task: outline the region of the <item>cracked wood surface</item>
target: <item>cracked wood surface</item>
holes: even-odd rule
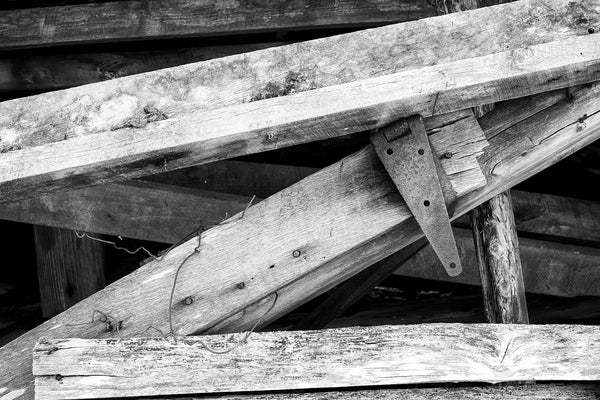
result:
[[[306,331],[254,333],[243,345],[225,354],[211,354],[205,347],[224,350],[231,341],[230,335],[182,338],[177,340],[160,338],[104,339],[41,339],[32,352],[36,399],[43,400],[74,399],[236,392],[376,386],[404,384],[462,382],[575,381],[600,381],[600,327],[576,325],[422,324],[421,325],[362,327]]]
[[[155,0],[149,1],[130,0],[99,3],[0,11],[0,49],[122,41],[261,33],[268,31],[299,30],[346,27],[369,27],[435,16],[437,10],[425,0],[407,0],[392,2],[385,0],[328,0],[315,2],[310,0],[242,1],[184,0]]]
[[[509,99],[593,81],[600,75],[600,35],[588,35],[469,59],[410,70],[380,77],[197,113],[189,118],[171,119],[155,107],[143,107],[144,116],[120,129],[0,154],[0,188],[3,202],[36,196],[69,188],[82,187],[154,173],[159,169],[177,168],[339,136],[384,126],[402,117],[417,114],[430,116],[487,103]]]
[[[152,106],[164,112],[170,119],[183,118],[187,115],[221,107],[245,102],[268,87],[288,88],[298,91],[329,86],[404,71],[409,69],[489,54],[588,34],[588,28],[596,28],[600,17],[600,7],[595,0],[554,0],[550,1],[530,0],[369,30],[176,67],[46,94],[0,103],[0,149],[5,151],[35,146],[115,129],[140,114],[145,106]]]
[[[236,217],[203,233],[200,254],[191,258],[180,274],[172,311],[175,330],[179,333],[240,331],[252,327],[259,319],[266,324],[402,248],[418,238],[421,233],[371,148],[367,147],[335,164],[310,176],[248,209],[244,218]],[[13,398],[27,399],[33,397],[30,352],[39,337],[110,337],[115,334],[104,330],[104,324],[90,322],[93,310],[101,310],[126,321],[120,331],[125,337],[145,329],[149,324],[168,331],[168,299],[176,269],[199,243],[195,238],[175,248],[160,261],[153,261],[3,347],[0,351],[0,386],[5,387]],[[487,136],[489,143],[479,161],[488,182],[486,186],[459,198],[454,219],[496,194],[529,177],[600,137],[600,85],[590,85],[574,91],[546,109],[531,115],[531,108],[518,106],[535,100],[517,100],[512,118],[519,123],[503,131]],[[489,131],[497,124],[495,111],[484,117]],[[180,300],[190,297],[194,302],[185,306]]]

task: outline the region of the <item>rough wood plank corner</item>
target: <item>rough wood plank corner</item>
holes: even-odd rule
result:
[[[254,333],[247,342],[227,353],[217,354],[207,351],[206,347],[224,350],[231,346],[231,335],[172,338],[90,339],[40,339],[33,352],[36,400],[75,399],[285,390],[428,383],[465,382],[486,382],[490,383],[534,380],[553,381],[591,381],[600,379],[600,326],[566,325],[455,324],[420,324],[422,325],[361,327],[308,331]]]

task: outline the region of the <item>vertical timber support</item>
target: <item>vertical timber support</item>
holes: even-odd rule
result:
[[[498,195],[471,211],[471,220],[484,300],[484,308],[487,321],[491,323],[529,323],[525,294],[523,275],[519,251],[517,234],[510,193],[507,191]],[[446,0],[445,4],[447,12],[457,12],[477,8],[485,4],[485,0]],[[475,115],[479,118],[494,109],[494,104],[488,104],[473,108]],[[510,2],[512,0],[495,0],[495,4]]]
[[[78,239],[73,230],[34,225],[34,233],[39,283],[43,316],[48,318],[60,313],[81,300],[104,288],[105,284],[105,257],[103,244],[89,239],[84,240]]]
[[[525,286],[523,282],[523,271],[521,267],[521,258],[519,254],[519,244],[512,207],[510,192],[506,191],[494,197],[471,212],[471,219],[479,269],[486,318],[488,322],[510,324],[528,324],[527,303],[525,299]]]

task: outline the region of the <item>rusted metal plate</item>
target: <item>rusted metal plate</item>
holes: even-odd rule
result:
[[[446,175],[440,176],[443,172],[438,173],[434,154],[431,148],[421,116],[413,116],[396,122],[371,135],[371,141],[380,159],[441,262],[447,272],[451,276],[455,276],[461,273],[462,268],[456,244],[451,227],[445,198],[440,182]]]

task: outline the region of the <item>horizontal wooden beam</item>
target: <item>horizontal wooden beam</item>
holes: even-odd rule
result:
[[[281,0],[273,2],[253,3],[178,0],[149,2],[138,0],[129,0],[89,4],[0,11],[0,23],[3,27],[0,36],[0,49],[5,49],[132,40],[156,39],[260,33],[267,31],[303,30],[333,27],[368,27],[434,16],[437,10],[425,0],[405,0],[397,2],[347,0],[337,1],[329,0],[316,3],[306,0],[291,3]]]
[[[600,296],[600,289],[595,281],[588,277],[596,275],[597,266],[600,261],[600,249],[520,237],[519,246],[526,292],[568,297],[579,296]],[[439,261],[430,246],[426,247],[396,270],[395,275],[476,285],[481,285],[472,234],[471,230],[455,229],[455,235],[464,271],[461,275],[451,279],[443,270],[439,271]]]
[[[124,183],[97,186],[58,193],[52,195],[8,204],[0,209],[0,218],[20,222],[66,228],[82,231],[167,243],[175,243],[196,229],[212,227],[241,211],[250,203],[251,197],[247,197],[143,181],[129,181]]]
[[[588,30],[600,16],[600,7],[592,0],[559,0],[542,4],[534,0],[526,0],[513,4],[508,4],[353,33],[171,68],[17,100],[0,103],[0,151],[37,146],[80,136],[118,129],[145,115],[143,108],[149,106],[161,111],[172,120],[207,110],[245,102],[271,94],[320,88],[403,71],[419,67],[485,55],[582,35],[589,35]],[[530,32],[524,36],[515,32]]]
[[[395,400],[399,399],[412,400],[421,400],[425,399],[438,400],[473,400],[477,399],[520,400],[524,398],[540,400],[550,399],[561,400],[596,400],[600,391],[600,384],[594,383],[535,383],[537,384],[469,385],[432,387],[428,388],[396,388],[331,391],[333,390],[306,392],[277,393],[238,395],[213,395],[164,397],[164,399],[193,400],[320,400],[324,399],[339,400],[361,399],[374,400]],[[147,400],[150,398],[142,398],[139,400]]]
[[[246,212],[202,233],[198,255],[192,256],[199,245],[199,238],[194,238],[173,249],[161,260],[151,262],[0,349],[0,386],[8,388],[15,398],[31,398],[31,359],[26,355],[40,337],[115,337],[101,322],[90,323],[94,310],[100,310],[122,321],[121,335],[128,336],[153,327],[169,332],[169,299],[175,274],[179,271],[171,312],[174,330],[179,333],[239,331],[254,326],[257,321],[266,324],[409,244],[422,234],[372,150],[368,147],[249,208]],[[489,183],[485,186],[466,195],[463,190],[456,204],[455,218],[499,192],[503,191],[600,137],[600,85],[593,85],[572,91],[570,97],[528,117],[529,109],[517,107],[512,117],[517,124],[488,139],[489,144],[477,158]],[[485,115],[489,126],[494,126],[495,111]],[[456,141],[460,144],[460,132],[451,131]],[[188,259],[183,268],[179,269],[184,259]]]
[[[480,104],[509,99],[593,81],[600,75],[600,35],[589,35],[443,64],[436,65],[360,81],[198,113],[187,118],[171,119],[154,109],[144,108],[145,116],[119,129],[0,154],[0,187],[3,202],[33,197],[64,189],[90,186],[98,183],[140,176],[165,168],[179,168],[338,136],[384,126],[400,118],[415,114],[427,116],[459,110]]]
[[[454,295],[430,298],[425,297],[407,301],[395,300],[371,302],[362,305],[352,312],[331,321],[326,327],[333,328],[360,326],[393,325],[432,323],[485,323],[485,318],[481,294],[460,296]],[[529,295],[527,300],[531,324],[596,324],[600,319],[600,298],[591,296],[572,298],[561,298],[550,296]],[[273,327],[269,326],[268,330],[287,330],[296,321],[292,312],[288,317],[284,317],[282,323],[276,322]],[[303,318],[303,313],[296,318]]]
[[[191,47],[172,49],[118,52],[76,53],[56,55],[43,55],[23,54],[11,56],[7,55],[0,60],[0,91],[28,91],[39,90],[44,91],[61,89],[93,83],[185,64],[192,63],[283,45],[285,43],[251,43],[253,44]]]
[[[107,339],[42,339],[34,349],[33,359],[36,399],[45,400],[151,396],[210,393],[220,393],[375,386],[404,384],[462,382],[515,382],[531,380],[552,381],[600,381],[600,327],[575,325],[451,324],[415,325],[342,328],[330,330],[256,333],[231,352],[213,354],[207,348],[222,352],[228,350],[229,335],[184,338],[178,340],[159,338]]]

